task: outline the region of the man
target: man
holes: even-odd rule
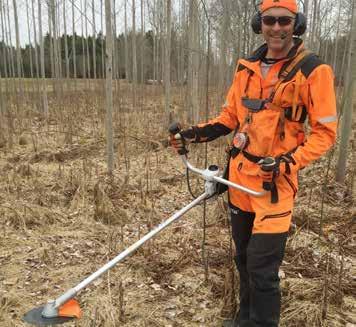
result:
[[[171,140],[172,146],[179,150],[188,142],[206,142],[235,131],[229,166],[229,180],[256,190],[267,189],[266,195],[259,198],[253,197],[235,189],[229,187],[229,204],[231,216],[232,235],[236,248],[236,263],[240,278],[240,308],[231,326],[253,326],[270,327],[278,326],[280,315],[280,295],[278,271],[283,258],[287,236],[291,221],[294,200],[298,185],[297,174],[299,170],[318,158],[332,146],[336,138],[337,119],[332,70],[315,55],[305,50],[302,40],[292,35],[302,35],[305,30],[305,18],[297,9],[296,0],[264,0],[252,22],[252,28],[257,33],[262,33],[266,43],[256,50],[250,58],[239,60],[233,82],[220,115],[207,123],[194,126],[175,135]],[[307,117],[311,130],[307,137],[304,133],[304,122]]]

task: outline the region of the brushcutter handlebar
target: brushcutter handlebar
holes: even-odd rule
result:
[[[183,142],[183,151],[178,151],[185,166],[190,170],[202,176],[204,180],[211,182],[224,184],[228,186],[239,190],[256,197],[260,197],[266,194],[266,190],[260,191],[256,191],[243,186],[232,182],[217,175],[219,174],[218,167],[214,165],[208,166],[210,167],[204,170],[194,167],[187,159],[186,155],[188,152],[185,147]],[[181,127],[179,123],[173,123],[169,128],[169,132],[171,135],[175,135],[181,131]]]
[[[260,191],[253,190],[238,184],[232,182],[219,176],[217,176],[218,172],[214,169],[215,174],[212,174],[212,167],[218,167],[214,165],[208,167],[210,168],[203,170],[199,169],[190,164],[186,157],[187,156],[181,155],[181,158],[184,164],[187,168],[188,169],[202,176],[204,180],[209,181],[213,181],[216,183],[220,183],[236,189],[256,197],[261,197],[266,194],[266,190]]]

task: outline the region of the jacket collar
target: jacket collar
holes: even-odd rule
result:
[[[253,52],[251,56],[245,59],[241,59],[239,62],[241,64],[245,67],[256,73],[260,74],[260,67],[259,69],[261,59],[264,58],[267,53],[268,48],[266,43]],[[304,48],[303,40],[299,38],[295,37],[292,39],[294,40],[294,44],[293,46],[285,58],[279,62],[286,62],[293,58],[298,52]]]

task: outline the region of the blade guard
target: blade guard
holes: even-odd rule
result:
[[[80,319],[82,316],[82,312],[80,307],[78,301],[74,299],[71,299],[58,308],[58,316],[61,317],[69,317],[76,318]]]

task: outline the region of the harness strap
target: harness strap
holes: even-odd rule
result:
[[[292,78],[297,72],[310,55],[313,55],[311,51],[304,49],[303,49],[294,57],[292,61],[286,63],[286,67],[284,69],[282,68],[279,75],[279,79],[270,95],[268,99],[269,102],[272,102],[277,91],[280,86],[284,81]]]
[[[300,86],[301,80],[301,74],[299,74],[297,73],[296,77],[296,81],[294,91],[292,103],[292,116],[293,118],[296,117],[297,104],[299,93]]]

